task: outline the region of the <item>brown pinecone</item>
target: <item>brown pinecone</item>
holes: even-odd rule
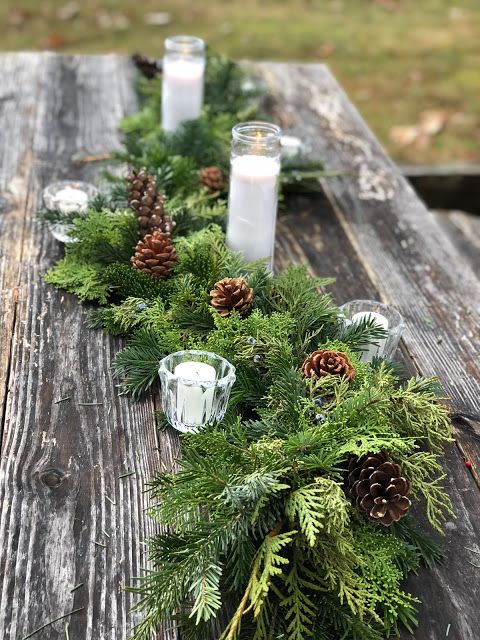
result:
[[[211,303],[222,317],[228,317],[232,311],[237,311],[243,318],[253,306],[253,289],[251,289],[243,278],[225,278],[215,283],[214,288],[210,291]]]
[[[132,61],[136,67],[145,77],[149,79],[153,79],[161,73],[162,69],[162,61],[157,59],[148,57],[144,55],[138,53],[134,53],[131,57]]]
[[[345,376],[349,380],[353,379],[355,375],[355,370],[345,353],[325,349],[323,350],[317,350],[307,357],[302,366],[302,372],[305,377],[318,378],[329,375]]]
[[[135,255],[131,257],[131,262],[134,268],[145,273],[160,279],[164,279],[168,277],[171,269],[175,264],[177,260],[176,250],[169,236],[168,236],[156,230],[153,234],[148,234],[136,244]]]
[[[346,478],[346,488],[348,493],[355,501],[357,508],[371,520],[387,526],[407,515],[411,505],[411,501],[408,497],[410,490],[410,482],[401,475],[401,467],[392,461],[387,453],[383,451],[379,453],[370,453],[360,459],[355,456],[350,457],[348,468],[348,474]]]
[[[224,184],[224,178],[222,173],[220,169],[214,166],[203,168],[199,171],[201,183],[212,193],[223,190]]]
[[[138,171],[132,170],[127,176],[127,188],[129,203],[137,216],[139,222],[142,235],[158,230],[165,234],[171,234],[173,224],[169,215],[165,212],[164,205],[165,198],[163,194],[159,193],[157,187],[155,178],[148,173],[144,168]]]

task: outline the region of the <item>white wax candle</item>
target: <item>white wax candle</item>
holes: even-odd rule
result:
[[[231,165],[231,172],[229,198],[227,238],[227,243],[230,249],[241,252],[245,260],[252,261],[264,258],[269,258],[268,269],[272,269],[274,248],[280,166],[279,159],[258,155],[244,155],[233,158]]]
[[[212,413],[213,407],[214,387],[203,388],[201,384],[215,381],[216,377],[216,372],[214,367],[206,363],[194,361],[186,361],[177,365],[174,370],[174,375],[186,381],[184,383],[181,379],[177,384],[177,405],[176,409],[178,421],[185,426],[187,430],[201,426],[207,422]]]
[[[203,103],[204,75],[205,63],[203,59],[178,59],[170,60],[166,57],[163,65],[162,104],[162,128],[167,131],[175,131],[182,122],[198,118],[201,114]]]
[[[54,197],[53,201],[56,208],[64,214],[76,211],[82,212],[86,210],[88,203],[88,195],[85,191],[70,186],[66,186],[57,192]]]
[[[360,360],[367,362],[371,362],[374,357],[380,357],[383,355],[388,337],[376,340],[378,346],[370,344],[366,349],[362,350],[361,356]],[[352,320],[353,323],[361,321],[365,319],[369,320],[373,320],[375,324],[386,330],[389,328],[389,323],[386,317],[376,312],[359,312],[353,315]]]

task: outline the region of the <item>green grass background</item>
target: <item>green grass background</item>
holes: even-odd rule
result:
[[[480,0],[337,0],[196,0],[142,0],[78,1],[76,16],[64,21],[58,15],[67,2],[55,0],[0,0],[1,46],[3,50],[42,49],[54,48],[59,51],[85,53],[116,51],[128,53],[138,51],[152,55],[161,55],[165,36],[183,32],[201,35],[215,49],[239,58],[293,60],[328,63],[375,132],[397,160],[414,164],[480,162]],[[427,139],[426,144],[401,145],[392,141],[390,135],[392,127],[400,125],[417,125],[425,110],[439,110],[446,116],[446,125],[440,133]],[[145,23],[145,13],[167,11],[172,18],[168,26],[152,26]]]

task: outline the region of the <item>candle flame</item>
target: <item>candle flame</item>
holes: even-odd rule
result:
[[[255,150],[254,148],[255,153],[260,153],[261,149],[261,142],[262,134],[260,131],[256,131],[255,138]]]

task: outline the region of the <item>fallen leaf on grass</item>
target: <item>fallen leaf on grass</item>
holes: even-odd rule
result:
[[[64,21],[69,21],[75,18],[79,14],[80,10],[79,4],[74,0],[72,0],[59,8],[57,12],[57,16],[59,20]]]
[[[440,110],[426,110],[420,114],[419,123],[416,125],[399,125],[391,128],[389,136],[393,143],[401,147],[413,145],[417,148],[422,149],[428,147],[431,143],[432,138],[437,135],[445,128],[448,118],[448,112]]]
[[[46,48],[51,49],[58,49],[62,47],[66,44],[66,38],[62,34],[58,33],[52,33],[48,35],[46,42]]]
[[[165,26],[171,23],[171,14],[167,12],[149,12],[144,15],[144,20],[145,24],[152,26]]]
[[[18,27],[22,26],[31,18],[31,14],[28,10],[18,7],[14,7],[9,10],[7,17],[7,22],[9,26]]]
[[[128,17],[123,13],[118,11],[111,11],[99,10],[96,14],[97,23],[99,27],[104,29],[119,30],[117,31],[126,30],[130,25],[130,21]]]
[[[399,125],[391,128],[390,133],[390,138],[393,142],[399,146],[404,147],[410,145],[415,141],[419,134],[419,129],[415,126],[407,126]]]

